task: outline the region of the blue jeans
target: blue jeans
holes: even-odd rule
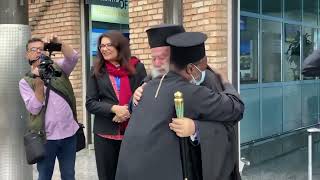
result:
[[[58,158],[60,171],[62,180],[75,180],[75,169],[76,147],[76,135],[60,140],[48,140],[46,144],[45,143],[46,156],[43,160],[37,163],[37,169],[39,173],[39,180],[51,180],[54,168],[56,156]]]

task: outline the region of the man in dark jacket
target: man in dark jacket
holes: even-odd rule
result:
[[[180,120],[175,118],[173,95],[176,91],[180,91],[184,94],[185,110],[185,119],[196,119],[200,122],[220,122],[233,123],[242,117],[244,106],[235,89],[229,84],[224,84],[225,90],[220,93],[216,93],[204,87],[192,85],[190,81],[194,82],[199,75],[199,68],[202,72],[201,64],[206,60],[204,47],[205,35],[201,33],[182,33],[167,39],[171,46],[171,71],[160,78],[155,78],[145,85],[143,95],[139,101],[139,105],[134,107],[131,119],[122,144],[119,157],[116,180],[160,179],[173,180],[182,179],[182,170],[180,158],[180,153],[179,142],[176,134],[169,129],[168,124],[173,120]],[[194,134],[196,130],[194,123],[191,123],[190,133]],[[203,169],[216,166],[214,161],[205,165],[210,167],[203,167]],[[201,144],[208,140],[204,139],[200,139]],[[216,152],[210,151],[209,153],[213,154]],[[209,175],[203,174],[204,178]],[[170,128],[175,130],[175,127]]]
[[[206,180],[208,179],[213,180],[230,179],[235,180],[240,179],[239,170],[237,164],[238,159],[237,156],[238,151],[237,144],[237,134],[235,130],[237,123],[230,123],[194,121],[197,124],[197,128],[196,139],[201,139],[199,143],[192,143],[190,140],[190,153],[192,158],[193,164],[197,167],[196,171],[200,169],[200,171],[195,173],[197,180]],[[185,32],[184,28],[179,25],[163,24],[152,27],[146,31],[148,36],[149,44],[151,49],[152,63],[151,76],[146,77],[145,82],[149,81],[151,79],[164,74],[168,71],[170,59],[170,48],[165,38],[181,32]],[[209,67],[205,71],[205,75],[204,80],[200,84],[218,93],[224,90],[221,77]],[[133,101],[137,105],[143,93],[144,84],[135,90]],[[206,62],[200,65],[202,69],[205,69]],[[201,80],[201,75],[194,78],[197,80]],[[215,164],[212,166],[208,166],[208,164]],[[205,168],[201,168],[202,165]],[[234,121],[239,121],[240,119]]]

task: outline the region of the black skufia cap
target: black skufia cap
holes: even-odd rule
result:
[[[178,33],[185,32],[185,30],[182,25],[168,24],[162,24],[154,26],[153,26],[147,30],[146,31],[148,37],[148,41],[151,49],[152,48],[164,46],[169,46],[166,41],[167,37],[171,36]]]
[[[207,37],[204,33],[196,32],[183,32],[185,33],[181,33],[171,36],[167,39],[167,43],[170,45],[171,49],[171,57],[170,62],[177,65],[181,67],[183,67],[190,63],[194,63],[200,60],[206,55],[205,50],[205,46],[204,42],[206,41]]]
[[[316,50],[303,61],[302,68],[302,74],[305,76],[313,77],[318,76],[320,76],[320,50]]]

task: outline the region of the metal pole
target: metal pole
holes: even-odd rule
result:
[[[28,25],[28,1],[26,0],[1,0],[0,3],[0,24],[21,24]]]
[[[312,180],[312,134],[310,131],[308,134],[308,180]]]
[[[308,136],[308,180],[312,180],[312,133],[319,133],[320,131],[320,129],[318,128],[309,128],[308,130],[307,128]]]
[[[30,68],[24,57],[26,48],[25,46],[30,36],[30,29],[28,25],[28,0],[1,0],[0,4],[0,78],[0,104],[0,163],[0,180],[28,180],[32,179],[32,166],[27,165],[23,142],[23,135],[25,131],[26,122],[28,117],[26,113],[24,104],[19,93],[18,82]]]

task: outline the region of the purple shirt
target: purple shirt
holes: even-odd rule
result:
[[[54,92],[50,90],[50,95],[45,116],[45,127],[46,135],[48,140],[57,140],[62,139],[73,136],[75,134],[79,127],[74,119],[73,114],[71,108],[67,102],[60,96]],[[22,78],[19,83],[19,87],[20,93],[24,101],[27,110],[32,114],[37,115],[40,111],[44,105],[44,102],[42,103],[37,99],[34,92],[27,82]],[[56,61],[60,68],[69,76],[76,64],[79,58],[78,54],[75,50],[71,59],[67,59],[67,58]]]

